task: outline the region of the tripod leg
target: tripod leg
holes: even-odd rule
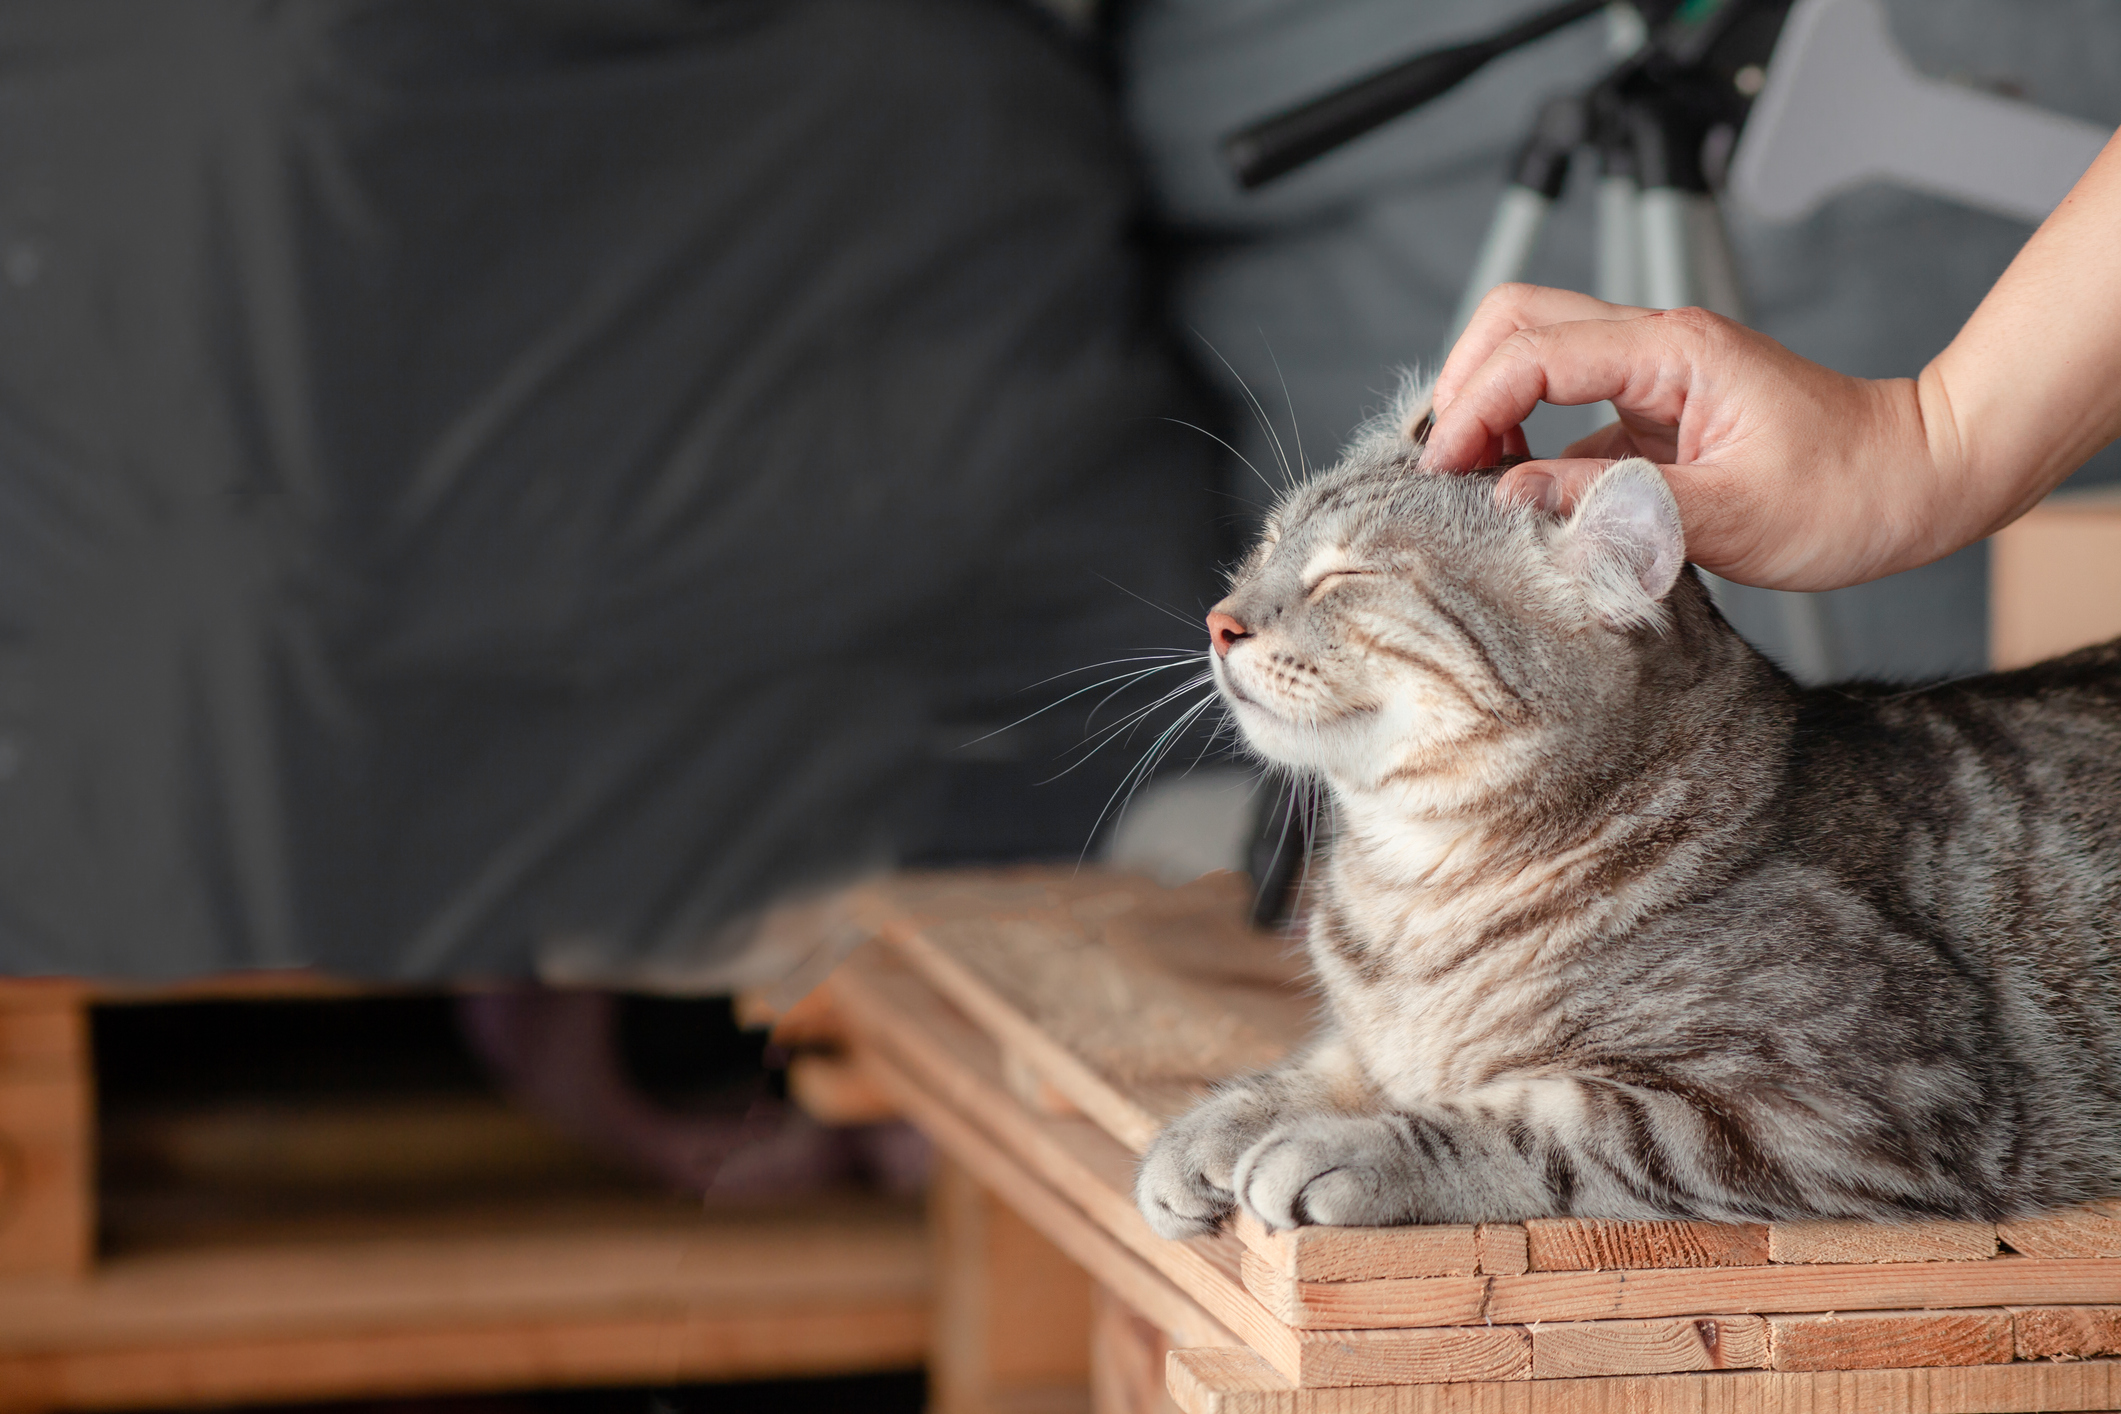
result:
[[[1528,262],[1552,204],[1552,198],[1530,187],[1514,184],[1504,190],[1443,346],[1442,354],[1446,356],[1472,318],[1482,298],[1495,287],[1519,278]]]
[[[1655,309],[1695,305],[1743,322],[1746,315],[1735,263],[1717,202],[1712,195],[1663,186],[1643,190],[1638,205],[1641,234],[1644,302]]]
[[[1669,309],[1697,303],[1690,245],[1692,223],[1687,212],[1693,195],[1667,186],[1642,190],[1638,204],[1638,227],[1641,245],[1643,303],[1652,308]]]
[[[1719,207],[1713,195],[1662,186],[1643,190],[1638,206],[1642,241],[1644,304],[1661,309],[1694,304],[1742,322],[1746,316],[1733,255]],[[1839,654],[1823,596],[1808,592],[1750,591],[1772,595],[1780,658],[1793,674],[1808,685],[1830,681],[1841,674]],[[1711,592],[1728,609],[1730,592],[1720,579],[1708,575]]]
[[[1643,302],[1638,268],[1640,251],[1637,224],[1638,187],[1632,175],[1620,174],[1600,177],[1597,196],[1597,245],[1596,294],[1612,304],[1635,305]]]

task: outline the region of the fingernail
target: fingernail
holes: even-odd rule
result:
[[[1510,501],[1550,513],[1560,510],[1561,492],[1557,479],[1549,473],[1538,471],[1522,471],[1510,477],[1503,487]]]

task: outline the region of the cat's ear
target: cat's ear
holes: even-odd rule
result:
[[[1349,456],[1395,461],[1417,459],[1433,426],[1431,390],[1434,378],[1423,378],[1415,370],[1403,368],[1399,372],[1399,387],[1391,403],[1381,412],[1367,420],[1357,431],[1348,449]]]
[[[1399,386],[1392,405],[1386,416],[1386,422],[1402,444],[1415,448],[1424,447],[1433,425],[1433,375],[1425,377],[1413,368],[1402,368],[1399,372]]]
[[[1609,625],[1623,629],[1663,622],[1661,603],[1676,582],[1685,562],[1684,531],[1675,499],[1656,465],[1640,457],[1618,461],[1606,469],[1578,499],[1574,513],[1559,530],[1556,542],[1557,563],[1581,585],[1594,611]]]
[[[1404,441],[1414,447],[1424,448],[1434,424],[1434,414],[1432,392],[1433,380],[1415,382],[1410,378],[1401,392],[1394,414],[1394,420]]]

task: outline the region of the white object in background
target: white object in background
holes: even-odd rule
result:
[[[1103,858],[1106,864],[1150,875],[1169,887],[1183,885],[1213,870],[1244,871],[1256,807],[1261,791],[1287,789],[1278,782],[1263,785],[1254,771],[1213,765],[1155,781],[1128,804],[1112,832]]]
[[[1785,23],[1732,163],[1728,192],[1751,214],[1783,223],[1808,215],[1829,197],[1873,179],[1892,182],[1986,210],[2036,223],[2046,217],[2089,166],[2111,133],[2093,124],[1918,73],[1896,47],[1878,0],[1797,0]]]

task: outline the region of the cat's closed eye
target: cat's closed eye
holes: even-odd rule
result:
[[[1333,588],[1348,580],[1370,576],[1376,572],[1366,569],[1341,569],[1326,573],[1308,585],[1306,591],[1306,602],[1314,600]]]

